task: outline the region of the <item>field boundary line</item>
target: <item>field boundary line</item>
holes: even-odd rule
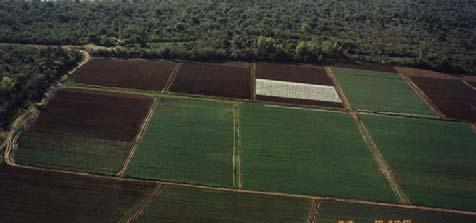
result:
[[[476,211],[461,210],[445,208],[414,205],[410,204],[394,203],[355,199],[349,198],[344,198],[325,196],[293,194],[278,192],[273,192],[259,191],[240,189],[221,187],[203,185],[184,183],[171,182],[156,180],[152,180],[112,176],[81,172],[77,172],[69,170],[52,169],[25,165],[13,164],[7,164],[10,166],[37,171],[50,172],[75,175],[80,176],[99,178],[121,181],[136,182],[140,182],[159,183],[165,185],[177,186],[190,188],[229,192],[235,192],[239,193],[263,195],[284,197],[302,199],[316,200],[346,202],[344,203],[374,205],[379,206],[401,208],[422,210],[467,215],[476,216]]]
[[[5,139],[5,148],[3,151],[3,158],[5,163],[12,166],[15,162],[13,157],[15,152],[18,148],[17,141],[22,132],[38,114],[38,111],[31,105],[25,112],[19,115],[11,125],[11,129],[9,133]]]
[[[159,195],[162,190],[167,186],[159,183],[158,183],[154,190],[146,196],[145,195],[144,199],[139,202],[136,206],[129,214],[124,222],[128,223],[132,222],[138,218],[143,212],[151,203],[153,199]]]
[[[314,200],[313,203],[310,213],[309,217],[308,218],[309,223],[315,223],[317,222],[317,218],[321,202],[321,200]]]
[[[476,91],[476,87],[474,87],[466,81],[467,80],[462,79],[463,84],[464,84],[473,90]]]
[[[252,101],[255,102],[256,100],[256,63],[252,63],[251,66],[251,86],[252,84],[251,89]]]
[[[357,125],[359,131],[367,145],[374,159],[378,165],[381,172],[386,178],[389,185],[392,190],[400,202],[404,204],[410,204],[410,200],[401,187],[398,183],[391,169],[389,164],[387,163],[375,142],[373,140],[370,134],[362,121],[359,116],[358,112],[351,112],[352,115]]]
[[[242,188],[242,176],[241,153],[240,149],[241,145],[240,140],[240,121],[239,119],[240,115],[239,108],[240,104],[239,101],[236,101],[233,106],[233,134],[234,138],[233,143],[233,185],[238,188]]]
[[[446,115],[443,114],[432,101],[407,75],[406,76],[403,72],[398,66],[394,66],[394,68],[401,77],[413,90],[428,107],[442,119],[446,119]]]
[[[356,110],[360,113],[365,114],[373,114],[389,116],[397,116],[407,118],[423,119],[432,120],[437,120],[441,121],[442,119],[438,116],[434,116],[422,115],[406,113],[392,112],[381,111],[377,111],[362,109],[360,109]],[[447,119],[446,121],[451,121],[451,119]]]
[[[180,69],[181,69],[182,63],[176,63],[176,64],[168,79],[164,88],[162,91],[162,93],[168,93],[170,89],[170,88],[175,80],[177,74]]]
[[[330,66],[326,66],[325,69],[327,76],[331,79],[338,94],[341,98],[344,105],[344,108],[349,111],[352,111],[352,107],[349,100],[346,96],[343,90],[333,72],[331,67]]]
[[[139,142],[147,129],[156,109],[159,103],[160,99],[160,97],[158,98],[154,98],[154,101],[150,107],[147,116],[144,118],[143,123],[140,129],[133,142],[133,144],[130,152],[128,156],[124,162],[122,167],[118,173],[115,175],[119,176],[123,176],[128,167],[129,164],[132,160],[135,155],[136,152],[139,144]]]

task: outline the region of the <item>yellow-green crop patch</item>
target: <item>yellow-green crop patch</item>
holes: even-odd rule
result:
[[[233,105],[230,103],[199,99],[193,99],[164,97],[161,98],[144,135],[140,142],[134,157],[125,173],[129,177],[201,184],[228,186],[233,186]]]
[[[402,118],[370,115],[362,115],[362,119],[380,150],[396,176],[397,180],[413,203],[430,206],[460,209],[476,210],[476,163],[474,159],[476,155],[476,135],[471,133],[468,124],[418,119],[406,119]]]
[[[436,116],[429,106],[418,96],[398,73],[384,72],[379,72],[347,68],[343,68],[333,67],[332,70],[335,76],[352,106],[357,109],[384,112],[389,112]]]
[[[377,164],[373,159],[368,148],[358,130],[350,114],[338,112],[330,112],[271,107],[259,104],[241,104],[240,109],[240,123],[243,184],[245,189],[291,193],[355,198],[388,201],[395,201],[396,197],[392,192],[383,174],[379,172]]]

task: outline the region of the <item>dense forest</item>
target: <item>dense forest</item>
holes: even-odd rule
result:
[[[18,0],[3,0],[0,6],[0,42],[51,44],[63,45],[67,44],[80,45],[91,43],[115,49],[98,51],[96,55],[109,56],[177,58],[200,60],[220,59],[325,62],[339,60],[410,65],[457,73],[476,73],[476,1],[470,0],[275,0],[118,0],[87,1],[78,0],[43,2],[39,0],[22,1]]]
[[[30,102],[34,102],[41,99],[48,88],[64,74],[78,63],[82,58],[82,54],[77,51],[71,51],[63,49],[59,47],[43,47],[39,48],[35,47],[6,46],[0,45],[0,131],[7,129],[16,112],[21,108]]]

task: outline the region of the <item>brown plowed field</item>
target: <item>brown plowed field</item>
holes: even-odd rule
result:
[[[228,64],[185,63],[181,66],[169,91],[175,92],[213,96],[234,98],[251,99],[251,70],[249,65],[247,66],[233,63]]]
[[[118,181],[110,179],[104,179],[93,177],[73,175],[21,168],[11,167],[0,164],[0,195],[1,199],[0,206],[0,222],[7,222],[11,223],[22,222],[96,222],[100,223],[111,222],[118,222],[128,214],[133,208],[137,204],[149,193],[154,189],[155,184],[151,183],[124,181]]]
[[[472,82],[474,81],[468,81],[469,84],[475,88],[476,88],[476,81]]]
[[[442,79],[410,76],[411,80],[427,95],[443,114],[450,118],[461,120],[476,121],[476,91],[475,91],[466,85],[460,80]]]
[[[151,97],[137,95],[118,93],[112,93],[79,89],[59,89],[56,94],[49,102],[45,109],[41,113],[38,119],[30,126],[30,130],[40,132],[83,136],[125,141],[131,141],[136,135],[153,101]]]
[[[291,104],[296,105],[294,104],[313,106],[334,107],[340,108],[344,108],[343,104],[341,103],[329,102],[300,99],[285,98],[269,96],[265,96],[257,95],[256,97],[257,101],[265,101],[263,102],[269,101],[286,104]]]
[[[460,79],[456,76],[450,75],[444,73],[427,70],[425,70],[414,68],[403,67],[399,67],[399,70],[404,74],[411,77],[426,77],[430,78],[447,79],[452,79],[456,80]]]
[[[132,60],[102,59],[95,59],[82,66],[79,70],[73,74],[73,80],[79,83],[115,87],[132,88],[150,90],[162,90],[176,65],[172,62],[158,61]]]
[[[319,66],[307,65],[281,64],[258,63],[256,66],[256,79],[268,79],[273,80],[293,82],[333,86],[332,80],[328,76],[326,72],[324,67]]]
[[[387,65],[369,64],[361,64],[343,63],[338,63],[333,66],[340,67],[357,69],[374,71],[379,72],[391,72],[395,73],[397,72],[394,68],[393,66]]]

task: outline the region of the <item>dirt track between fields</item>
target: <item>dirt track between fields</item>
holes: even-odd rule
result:
[[[442,119],[445,119],[446,117],[438,108],[426,94],[409,78],[405,72],[405,69],[403,69],[399,67],[395,67],[395,70],[399,73],[402,78],[416,93],[432,110],[434,112]]]
[[[311,223],[315,223],[317,222],[317,218],[321,202],[321,200],[315,200],[313,203],[313,207],[312,207],[310,216],[309,221]]]
[[[129,164],[132,160],[133,159],[139,144],[140,139],[141,139],[148,127],[151,119],[157,106],[158,106],[160,99],[160,97],[155,99],[154,100],[149,109],[149,111],[146,117],[144,118],[143,123],[140,129],[133,142],[133,145],[131,149],[130,153],[127,158],[124,162],[123,166],[120,171],[115,175],[119,176],[123,176],[128,167]]]
[[[154,198],[158,196],[162,190],[163,189],[167,186],[159,183],[158,183],[154,190],[145,197],[144,198],[141,202],[137,204],[135,208],[129,214],[125,219],[123,222],[129,223],[132,222],[137,219],[150,204]]]

